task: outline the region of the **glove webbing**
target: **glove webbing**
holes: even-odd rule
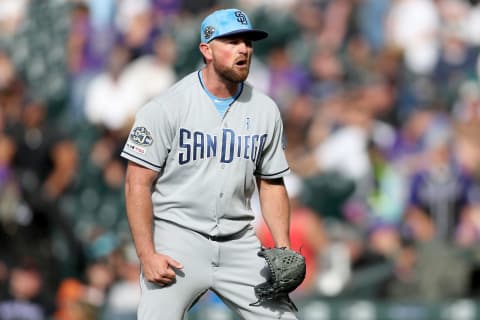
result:
[[[289,308],[294,312],[298,312],[298,309],[294,302],[293,302],[288,294],[289,293],[283,293],[282,295],[278,296],[267,296],[263,295],[255,302],[250,304],[250,306],[260,306],[263,302],[276,299],[277,298],[279,298],[280,302],[282,302],[286,303]],[[270,270],[272,279],[277,279],[276,270],[276,269],[272,264],[271,260],[266,258],[266,261]],[[279,247],[279,249],[286,249],[286,247]],[[262,246],[262,250],[265,249]]]
[[[288,295],[286,295],[282,298],[281,302],[284,302],[292,311],[297,312],[298,312],[298,308]],[[270,300],[268,299],[264,298],[260,298],[255,302],[248,305],[253,306],[259,306],[264,302]]]

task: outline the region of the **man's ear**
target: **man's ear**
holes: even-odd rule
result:
[[[199,49],[203,56],[205,61],[213,60],[212,59],[212,55],[210,45],[206,43],[200,43],[199,48]]]

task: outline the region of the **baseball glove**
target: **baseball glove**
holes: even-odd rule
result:
[[[306,273],[306,268],[305,259],[301,254],[289,249],[283,247],[281,248],[261,248],[258,255],[266,260],[270,274],[266,282],[259,284],[254,289],[258,300],[250,305],[257,306],[266,301],[281,301],[286,303],[295,311],[299,311],[290,298],[289,293],[296,289],[304,280]]]

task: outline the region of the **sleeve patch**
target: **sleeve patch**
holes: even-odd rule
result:
[[[127,142],[126,145],[126,149],[127,149],[134,152],[142,155],[146,153],[146,150],[140,146]]]
[[[131,132],[129,137],[132,142],[137,145],[144,146],[149,146],[153,144],[153,139],[151,133],[144,127],[135,127]],[[145,149],[139,148],[142,149],[144,154]]]

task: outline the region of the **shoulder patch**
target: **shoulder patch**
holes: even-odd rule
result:
[[[135,152],[139,154],[146,154],[146,150],[143,148],[137,145],[127,142],[125,146],[125,149]]]
[[[130,136],[130,140],[137,145],[148,146],[153,144],[153,139],[149,131],[144,127],[136,127],[131,131]]]

